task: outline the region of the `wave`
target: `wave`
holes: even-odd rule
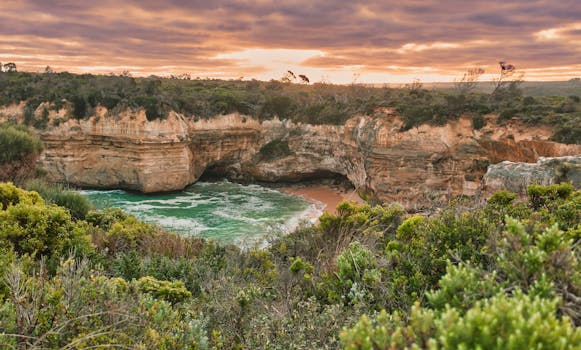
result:
[[[323,211],[324,205],[319,202],[308,201],[301,197],[258,185],[245,185],[222,181],[220,182],[199,182],[180,192],[148,195],[132,193],[121,190],[84,190],[79,192],[86,195],[100,208],[107,206],[118,207],[143,220],[183,234],[191,234],[231,242],[243,247],[249,247],[253,245],[264,245],[266,237],[288,234],[304,223],[314,224]]]

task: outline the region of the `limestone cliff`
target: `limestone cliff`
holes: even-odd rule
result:
[[[485,197],[497,191],[505,189],[518,194],[524,195],[528,186],[534,184],[548,185],[563,182],[570,182],[577,188],[581,188],[581,155],[575,156],[556,157],[552,158],[540,157],[536,163],[521,163],[506,161],[490,166],[483,179],[483,184],[482,188]]]
[[[370,116],[354,116],[341,126],[300,124],[275,119],[261,122],[250,117],[236,114],[217,116],[208,120],[186,117],[172,112],[166,120],[147,121],[143,111],[113,114],[99,107],[89,120],[68,119],[63,111],[50,113],[47,129],[39,131],[46,146],[40,162],[54,181],[64,181],[78,186],[98,188],[119,188],[150,192],[178,190],[194,182],[205,172],[213,172],[236,180],[297,181],[313,177],[340,174],[349,179],[358,190],[385,201],[398,201],[410,209],[418,209],[446,203],[454,195],[475,195],[488,165],[502,161],[533,162],[542,156],[552,157],[581,154],[581,145],[565,145],[548,141],[552,133],[549,127],[528,127],[515,121],[501,126],[496,124],[494,116],[487,117],[487,126],[475,131],[469,118],[462,118],[442,126],[425,125],[401,132],[403,123],[397,115],[387,109]],[[0,108],[0,120],[22,118],[20,105]]]

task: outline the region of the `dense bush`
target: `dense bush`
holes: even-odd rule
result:
[[[0,184],[0,192],[2,196],[2,202],[7,203],[7,207],[0,211],[0,245],[13,249],[19,255],[27,254],[34,257],[46,256],[57,259],[70,251],[80,255],[90,254],[93,248],[89,237],[85,232],[82,226],[73,222],[68,211],[62,207],[47,205],[36,197],[34,192],[21,194],[22,190],[17,189],[15,197],[13,185],[8,184]]]
[[[3,348],[130,348],[155,349],[208,349],[209,341],[205,331],[205,319],[200,315],[190,312],[186,306],[173,305],[161,299],[152,298],[148,293],[134,292],[129,284],[120,278],[107,278],[99,270],[91,269],[85,260],[77,261],[69,259],[62,261],[55,276],[51,278],[42,270],[36,273],[27,273],[24,262],[16,262],[5,275],[10,295],[0,307],[0,343]]]
[[[35,192],[27,191],[21,189],[15,186],[11,183],[0,183],[0,202],[1,206],[0,210],[4,208],[4,210],[10,206],[22,203],[30,205],[35,204],[43,204],[42,198],[39,194]]]
[[[559,349],[578,348],[581,341],[579,240],[581,236],[581,193],[567,185],[531,186],[529,202],[519,202],[513,193],[504,191],[493,195],[483,207],[450,207],[431,216],[407,215],[400,206],[340,204],[336,215],[324,214],[317,226],[308,226],[274,240],[268,248],[245,250],[195,238],[181,237],[145,223],[117,209],[87,212],[86,218],[73,221],[65,208],[47,203],[35,192],[25,191],[4,183],[0,187],[0,274],[0,345],[9,348],[74,348],[93,347],[234,349],[249,348],[289,349],[338,348],[342,344],[351,349],[456,348],[511,349],[532,348]]]
[[[16,125],[9,123],[0,123],[0,148],[2,151],[0,154],[0,164],[4,164],[15,161],[20,161],[38,153],[43,149],[42,144],[38,137],[34,133],[23,126]]]
[[[412,309],[409,320],[405,323],[399,315],[390,315],[382,311],[373,321],[364,316],[356,326],[341,335],[347,349],[460,349],[572,349],[581,347],[581,329],[573,327],[568,319],[559,319],[556,312],[558,301],[525,295],[517,291],[512,297],[501,294],[477,303],[465,312],[450,307],[438,312],[416,306]]]
[[[536,124],[543,123],[553,127],[556,132],[553,139],[561,142],[572,143],[581,143],[581,108],[578,96],[548,96],[560,90],[546,91],[537,97],[523,96],[518,83],[508,84],[502,92],[492,96],[483,92],[455,92],[444,89],[428,90],[418,86],[411,88],[379,88],[360,85],[345,86],[317,83],[310,85],[300,85],[276,81],[206,80],[170,79],[157,77],[135,78],[128,76],[100,76],[87,74],[79,75],[67,73],[45,74],[20,72],[0,75],[0,106],[25,101],[25,123],[41,129],[47,127],[49,109],[67,108],[72,118],[81,119],[89,117],[100,104],[113,112],[128,108],[144,110],[148,120],[164,119],[172,109],[194,119],[238,112],[262,120],[276,117],[314,124],[341,124],[356,114],[383,116],[377,111],[384,107],[395,108],[403,118],[405,130],[427,123],[441,125],[462,115],[472,116],[475,130],[484,127],[483,115],[493,113],[499,115],[499,120],[503,122],[517,116],[526,123]],[[37,113],[38,108],[43,101],[48,103]]]
[[[38,179],[36,179],[28,182],[24,185],[26,189],[37,192],[42,196],[45,201],[67,208],[70,212],[73,219],[78,220],[84,220],[92,206],[87,197],[79,193],[60,184],[50,184]]]
[[[181,302],[191,297],[191,293],[186,289],[183,282],[179,281],[172,282],[168,281],[158,280],[151,276],[147,276],[141,278],[135,282],[135,284],[138,290],[144,293],[150,294],[156,298],[165,300],[174,303]]]
[[[36,162],[42,150],[43,146],[38,136],[24,126],[15,125],[11,123],[0,123],[0,181],[6,181],[19,182],[31,176],[34,172]]]

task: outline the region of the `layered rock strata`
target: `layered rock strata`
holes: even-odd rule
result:
[[[48,128],[39,132],[46,146],[39,162],[53,180],[90,188],[118,188],[148,192],[179,190],[196,181],[206,171],[236,180],[256,181],[296,181],[335,174],[343,175],[361,192],[383,201],[398,201],[411,210],[444,204],[457,195],[475,196],[488,166],[506,160],[517,162],[534,162],[540,157],[554,157],[581,154],[581,145],[565,145],[548,141],[552,134],[549,127],[530,127],[514,121],[504,125],[497,125],[493,116],[487,117],[486,127],[474,131],[470,118],[465,117],[442,126],[424,125],[402,132],[403,122],[392,110],[382,110],[371,116],[354,116],[343,125],[311,125],[276,119],[263,121],[236,114],[219,116],[209,119],[188,118],[173,112],[164,120],[147,121],[143,111],[113,114],[99,107],[89,120],[68,119],[62,112],[51,114]],[[0,109],[0,119],[18,118],[18,107]]]

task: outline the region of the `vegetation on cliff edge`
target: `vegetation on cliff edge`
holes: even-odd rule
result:
[[[25,126],[21,126],[10,123],[0,123],[0,181],[7,181],[20,182],[34,175],[35,164],[43,147],[42,143],[36,134]]]
[[[263,120],[275,117],[314,124],[342,124],[349,118],[359,113],[382,116],[382,107],[394,108],[404,119],[404,130],[426,123],[443,124],[462,115],[472,116],[476,130],[486,123],[482,116],[491,113],[497,114],[501,122],[516,117],[529,124],[545,124],[555,128],[555,141],[570,143],[581,143],[581,106],[579,93],[568,96],[524,96],[517,82],[506,84],[492,94],[480,92],[473,89],[449,90],[426,90],[420,83],[401,88],[380,88],[362,85],[343,86],[321,83],[302,85],[274,81],[210,80],[171,79],[152,76],[147,78],[134,78],[130,76],[104,76],[85,74],[56,73],[44,74],[20,72],[0,73],[0,106],[25,101],[25,122],[38,128],[47,127],[49,109],[58,110],[67,107],[71,118],[82,119],[93,115],[96,106],[103,106],[113,113],[126,109],[144,109],[148,120],[164,118],[173,110],[192,118],[210,118],[217,115],[237,112]]]

